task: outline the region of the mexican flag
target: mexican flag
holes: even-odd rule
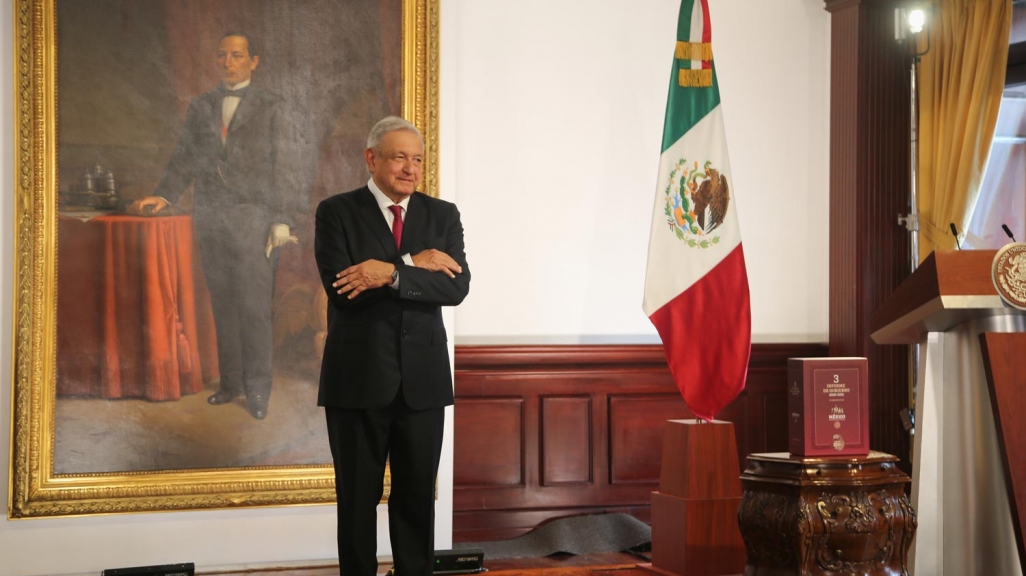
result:
[[[688,407],[698,417],[709,421],[740,393],[745,383],[751,347],[751,321],[749,288],[735,205],[719,93],[711,47],[712,31],[707,0],[682,0],[665,118],[655,202],[651,227],[643,308],[661,336],[670,370]]]

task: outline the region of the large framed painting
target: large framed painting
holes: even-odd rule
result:
[[[423,192],[437,194],[438,0],[15,0],[16,46],[15,353],[10,518],[333,502],[333,473],[322,409],[317,408],[319,364],[326,327],[326,301],[313,258],[313,214],[322,198],[362,186],[368,178],[363,153],[369,128],[382,117],[401,114],[422,129],[427,149]]]

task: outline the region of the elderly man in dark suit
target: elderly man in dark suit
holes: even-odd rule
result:
[[[370,132],[365,158],[371,177],[365,187],[325,199],[316,212],[315,254],[322,282],[329,296],[328,329],[320,377],[319,404],[325,407],[330,445],[334,461],[338,504],[338,543],[341,573],[346,576],[373,576],[376,572],[376,507],[382,495],[386,456],[391,464],[391,491],[388,504],[389,525],[395,569],[397,576],[429,576],[433,569],[434,488],[442,444],[444,407],[453,403],[451,371],[440,307],[460,304],[469,291],[470,275],[464,251],[463,229],[456,205],[415,192],[421,176],[424,147],[420,133],[412,124],[394,116],[380,121]]]
[[[254,43],[244,33],[230,32],[221,37],[216,58],[224,83],[190,102],[183,132],[154,195],[135,201],[128,211],[145,215],[158,214],[193,185],[194,224],[215,320],[220,376],[220,389],[208,398],[209,404],[222,405],[245,393],[250,414],[260,420],[266,416],[272,380],[272,344],[271,303],[274,280],[273,249],[298,240],[290,234],[290,214],[302,191],[296,181],[296,147],[288,140],[282,98],[249,83],[260,59]]]

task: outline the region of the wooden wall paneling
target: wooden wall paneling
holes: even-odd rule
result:
[[[911,271],[909,232],[896,221],[899,214],[908,214],[909,166],[909,57],[906,49],[894,40],[894,8],[903,3],[897,0],[826,0],[825,7],[831,14],[830,225],[830,354],[834,356],[861,356],[869,358],[870,404],[870,436],[871,448],[901,457],[900,467],[909,472],[909,437],[902,427],[898,412],[909,404],[909,355],[906,346],[877,346],[870,340],[869,319]]]
[[[526,372],[521,374],[512,371],[470,375],[458,373],[456,410],[458,414],[462,404],[474,398],[485,398],[493,394],[504,399],[519,393],[524,405],[524,480],[522,486],[500,487],[455,483],[454,498],[457,509],[464,505],[481,508],[500,508],[601,506],[607,503],[607,495],[613,495],[617,503],[643,504],[648,498],[645,486],[610,487],[607,480],[608,459],[600,449],[594,452],[592,476],[595,482],[591,485],[563,485],[543,486],[540,473],[542,467],[539,429],[543,417],[539,415],[542,397],[589,394],[594,412],[592,422],[603,422],[606,418],[604,394],[611,390],[649,390],[666,391],[667,385],[663,380],[669,375],[635,372],[630,379],[618,372],[604,371],[580,371],[566,372],[556,369],[547,373]],[[468,419],[462,419],[456,426],[456,436],[485,436],[491,424],[487,419],[478,419],[478,427],[472,428]],[[592,426],[596,447],[607,443],[607,426]],[[461,454],[455,458],[457,467],[469,464]],[[477,395],[466,395],[464,383],[472,390],[477,389]],[[483,378],[488,383],[484,386],[479,378]]]
[[[744,430],[735,430],[739,434],[744,431],[748,433],[743,447],[739,445],[739,463],[742,472],[746,466],[745,456],[750,453],[758,453],[787,451],[788,447],[787,399],[786,386],[782,390],[779,383],[780,375],[780,368],[759,367],[750,369],[746,389],[747,425]],[[740,453],[740,448],[744,449],[744,454]],[[786,383],[786,373],[784,377]]]
[[[609,395],[609,468],[608,472],[609,484],[658,484],[664,432],[667,420],[695,418],[678,393],[642,395]]]
[[[541,396],[541,435],[542,471],[541,486],[553,486],[561,484],[591,484],[593,477],[593,458],[594,446],[592,440],[593,434],[591,400],[591,396],[575,396],[567,397]]]
[[[651,493],[657,486],[665,420],[692,417],[674,385],[660,345],[626,346],[554,346],[456,347],[456,380],[454,538],[457,542],[515,537],[552,518],[587,513],[624,512],[649,522]],[[717,417],[734,421],[741,467],[747,454],[775,446],[778,440],[766,440],[765,422],[786,422],[786,403],[779,407],[772,399],[786,394],[786,359],[793,356],[823,356],[827,346],[819,344],[758,344],[753,347],[747,390]],[[781,446],[786,450],[786,428]]]
[[[786,391],[773,391],[762,395],[762,401],[760,407],[760,416],[764,425],[759,429],[763,432],[757,440],[761,441],[761,445],[752,447],[752,452],[768,453],[775,452],[787,452],[789,448],[789,424],[787,420],[788,400]]]
[[[454,429],[459,430],[474,430],[475,434],[459,434],[454,436],[454,483],[463,486],[519,486],[524,484],[525,461],[524,456],[524,398],[495,397],[497,398],[469,399],[459,403],[454,410]]]
[[[604,506],[608,504],[631,506],[643,506],[644,502],[639,495],[632,497],[622,494],[615,498],[608,498],[610,488],[607,472],[610,466],[609,451],[605,448],[609,445],[611,433],[608,426],[609,410],[607,398],[607,389],[616,386],[615,381],[631,379],[631,372],[623,373],[615,372],[615,379],[604,384],[600,384],[600,380],[595,380],[591,390],[591,406],[593,410],[592,421],[594,439],[592,465],[592,476],[593,484],[589,487],[597,497],[588,501],[586,506]],[[601,372],[610,369],[604,368],[600,370],[592,369],[585,378],[589,380]],[[638,380],[644,381],[644,375],[639,374]],[[566,511],[561,515],[567,515]]]

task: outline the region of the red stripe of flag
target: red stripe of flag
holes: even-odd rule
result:
[[[750,340],[751,327],[750,296],[742,246],[740,244],[701,279],[650,316],[662,340],[668,364],[683,397],[693,414],[705,420],[712,420],[720,410],[732,401],[744,388],[751,349]]]
[[[711,23],[708,4],[708,0],[701,0],[703,19],[703,25],[702,42],[706,44],[711,43],[712,38],[711,27]],[[711,69],[711,60],[702,60],[702,69]]]

